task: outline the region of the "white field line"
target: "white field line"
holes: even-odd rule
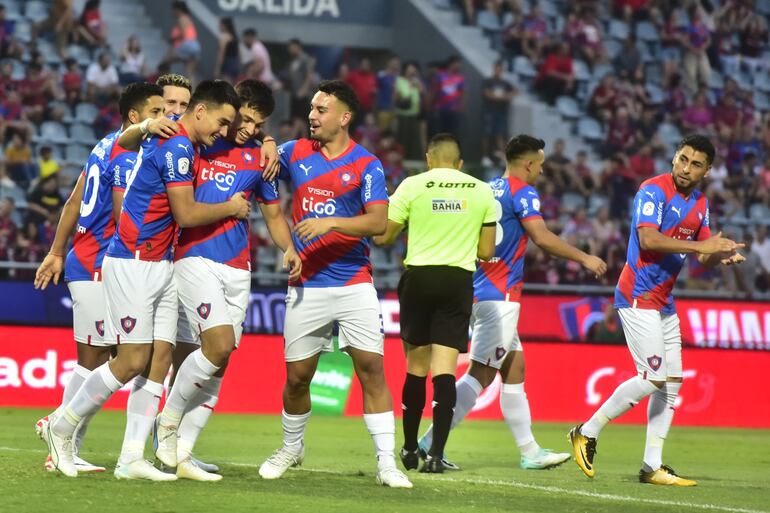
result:
[[[554,494],[578,496],[614,502],[624,502],[639,503],[662,506],[666,506],[732,513],[770,513],[766,511],[713,504],[708,504],[680,501],[657,499],[651,499],[622,495],[610,494],[563,488],[555,486],[548,486],[525,483],[514,481],[474,478],[461,479],[441,476],[422,476],[418,475],[409,477],[425,483],[433,481],[507,487],[512,488],[525,489]],[[300,467],[299,471],[341,476],[349,476],[353,473],[349,471],[345,472],[326,469],[315,469]],[[47,452],[43,449],[26,449],[0,446],[0,452],[21,452],[43,454]],[[251,463],[239,462],[229,462],[225,461],[221,464],[233,466],[258,469],[260,465]],[[114,454],[105,454],[105,456],[118,456]]]

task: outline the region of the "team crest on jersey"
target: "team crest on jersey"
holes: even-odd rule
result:
[[[496,360],[501,360],[506,354],[506,349],[500,346],[495,349],[495,354]]]
[[[647,361],[653,371],[657,371],[660,367],[662,363],[662,359],[660,356],[654,355],[652,356],[647,358]]]
[[[248,151],[244,150],[243,149],[241,153],[243,159],[246,164],[250,164],[254,158],[254,156]]]
[[[136,324],[136,319],[129,316],[120,319],[121,326],[125,333],[128,334],[135,328]]]
[[[104,336],[104,321],[102,320],[98,320],[100,321],[95,321],[95,328],[99,336]]]
[[[204,320],[207,319],[211,311],[211,303],[202,303],[197,307],[197,311],[200,317],[204,319]]]
[[[343,186],[348,186],[352,178],[352,176],[349,172],[345,171],[344,171],[339,174],[339,179]]]

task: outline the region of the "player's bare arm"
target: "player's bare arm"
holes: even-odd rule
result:
[[[550,255],[571,260],[580,264],[594,274],[596,278],[603,276],[607,270],[607,265],[601,258],[588,254],[569,244],[549,230],[542,218],[529,219],[522,223],[525,230],[534,243]]]
[[[745,244],[736,244],[736,248],[731,251],[721,251],[709,254],[699,254],[698,259],[700,263],[707,267],[713,267],[720,264],[727,266],[734,265],[742,263],[746,260],[744,256],[739,253],[738,249],[743,248]],[[721,237],[721,231],[716,235]]]
[[[244,220],[250,212],[250,203],[242,192],[234,194],[228,201],[215,204],[195,202],[192,185],[167,188],[168,199],[174,219],[180,227],[185,228],[207,225],[228,217],[233,217]]]
[[[487,261],[494,257],[496,245],[495,246],[496,236],[496,226],[493,224],[489,226],[482,226],[479,239],[477,251],[477,256],[480,260]]]
[[[123,131],[117,141],[122,148],[132,151],[138,151],[142,141],[147,134],[157,135],[162,138],[168,138],[178,133],[179,127],[175,121],[165,117],[155,119],[146,119],[140,123],[133,124]]]
[[[707,257],[710,255],[727,253],[730,256],[736,249],[741,249],[744,245],[727,238],[723,237],[721,232],[703,241],[692,241],[675,239],[662,234],[657,228],[643,226],[638,228],[639,239],[641,249],[647,251],[655,251],[661,253],[696,253],[700,256]]]
[[[269,136],[265,136],[262,140],[262,144],[260,154],[260,167],[263,169],[262,174],[264,180],[270,181],[275,179],[278,175],[280,171],[280,163],[277,146],[275,139]]]
[[[388,208],[387,204],[374,204],[366,207],[366,213],[358,216],[348,218],[342,217],[309,218],[302,221],[294,227],[294,231],[300,239],[306,242],[332,231],[336,231],[343,234],[356,237],[367,237],[380,235],[386,232],[388,222],[387,215]]]
[[[388,220],[387,228],[384,234],[374,236],[372,239],[375,245],[379,245],[380,246],[393,244],[398,236],[404,229],[404,225],[400,223],[396,222],[392,220]]]
[[[283,268],[289,270],[289,281],[295,281],[300,278],[302,265],[300,258],[294,247],[289,226],[281,210],[280,204],[261,204],[260,208],[268,230],[275,245],[284,252],[283,261]]]
[[[84,175],[81,173],[69,198],[64,204],[51,248],[36,272],[34,283],[35,288],[44,290],[52,279],[58,285],[63,268],[67,242],[74,231],[79,218],[85,180]]]

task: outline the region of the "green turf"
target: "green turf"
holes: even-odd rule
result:
[[[278,481],[262,481],[257,474],[257,466],[280,444],[280,418],[268,416],[215,415],[199,443],[198,456],[221,465],[225,479],[218,483],[177,482],[157,483],[116,481],[109,473],[68,478],[43,472],[44,444],[34,435],[33,422],[46,411],[0,408],[0,511],[99,512],[128,511],[137,512],[260,511],[283,512],[463,512],[467,511],[614,512],[632,513],[637,511],[672,512],[770,512],[770,431],[676,427],[670,434],[664,460],[682,474],[699,480],[698,488],[672,488],[638,484],[636,476],[643,447],[644,429],[640,426],[610,425],[601,436],[596,462],[597,478],[588,481],[572,461],[553,471],[523,471],[518,468],[518,452],[503,422],[467,422],[453,433],[446,451],[464,470],[433,477],[410,472],[416,487],[412,490],[393,490],[375,486],[372,444],[361,419],[320,417],[311,419],[306,436],[307,455],[303,470],[291,471]],[[101,412],[92,423],[83,455],[92,462],[104,464],[111,470],[120,447],[125,421],[123,412]],[[541,445],[567,451],[567,424],[537,424],[534,430]]]

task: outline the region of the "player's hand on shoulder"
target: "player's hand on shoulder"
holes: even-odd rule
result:
[[[315,238],[323,235],[332,230],[333,223],[332,218],[307,218],[295,225],[293,232],[297,235],[299,239],[306,243]]]
[[[44,259],[39,268],[37,269],[34,281],[34,287],[37,289],[44,290],[52,279],[57,285],[64,267],[64,258],[61,256],[49,253]]]
[[[260,155],[260,166],[263,170],[262,175],[263,180],[268,181],[272,181],[278,176],[280,169],[280,162],[276,142],[272,139],[267,139],[262,143]]]
[[[600,258],[596,256],[592,255],[588,255],[584,262],[583,261],[583,266],[591,272],[597,279],[602,277],[607,271],[607,264]]]
[[[168,138],[179,132],[179,125],[174,121],[165,117],[158,118],[150,120],[147,126],[148,133],[163,138]]]
[[[285,251],[283,258],[283,268],[289,270],[289,275],[288,277],[290,283],[300,279],[302,268],[302,262],[294,247],[292,246]]]
[[[243,219],[247,218],[250,212],[251,207],[251,203],[246,197],[245,193],[239,192],[232,196],[229,200],[232,204],[232,216],[239,219]]]
[[[701,242],[698,248],[698,252],[706,255],[723,252],[732,253],[739,249],[743,248],[744,244],[736,242],[728,238],[722,237],[722,232],[720,231],[715,235]]]

